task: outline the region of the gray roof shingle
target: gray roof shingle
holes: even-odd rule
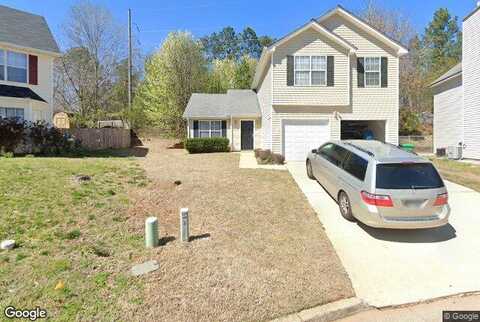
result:
[[[58,53],[60,52],[57,44],[52,34],[44,17],[0,5],[0,42],[9,43],[18,46],[31,48],[51,52]]]
[[[228,90],[226,94],[213,94],[193,93],[190,99],[183,115],[184,118],[218,118],[243,117],[257,117],[261,116],[260,109],[256,93],[251,90]]]
[[[444,74],[431,83],[430,86],[434,86],[439,83],[452,77],[462,72],[462,63],[460,62],[449,70]]]

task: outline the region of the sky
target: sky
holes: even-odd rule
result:
[[[106,7],[111,11],[117,22],[123,25],[127,26],[127,10],[131,7],[135,42],[140,48],[143,54],[147,54],[158,48],[169,32],[177,30],[190,30],[197,38],[219,30],[226,26],[232,26],[239,32],[247,26],[251,27],[260,35],[268,35],[275,38],[279,38],[305,23],[312,18],[317,17],[339,4],[353,12],[357,12],[365,6],[365,0],[346,1],[340,0],[298,0],[292,1],[274,0],[181,0],[175,1],[147,0],[90,0]],[[460,21],[475,8],[476,0],[410,0],[382,1],[378,0],[379,4],[389,9],[398,10],[408,16],[418,32],[422,33],[437,8],[446,6],[452,15],[458,16]],[[0,0],[0,4],[44,16],[47,20],[61,48],[65,49],[66,44],[62,28],[70,7],[77,0]]]

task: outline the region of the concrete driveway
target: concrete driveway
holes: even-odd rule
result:
[[[356,295],[371,305],[380,307],[410,303],[465,292],[480,291],[480,194],[468,188],[446,181],[452,210],[450,224],[440,228],[424,230],[393,230],[377,229],[346,221],[341,215],[335,202],[316,181],[307,178],[304,162],[288,162],[287,168],[317,213],[352,282]]]

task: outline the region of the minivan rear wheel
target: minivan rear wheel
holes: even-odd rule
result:
[[[312,166],[311,165],[311,161],[309,160],[307,160],[306,165],[306,169],[308,178],[312,179],[313,181],[315,178],[313,174]]]
[[[352,213],[351,204],[348,195],[343,191],[342,190],[339,194],[338,198],[338,202],[340,210],[341,213],[344,218],[350,221],[355,221],[355,218]]]

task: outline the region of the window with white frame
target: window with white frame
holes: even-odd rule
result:
[[[0,80],[5,80],[5,51],[0,49]]]
[[[202,121],[198,121],[199,129],[199,137],[222,137],[222,121],[216,120],[200,120]]]
[[[7,80],[14,82],[27,83],[27,56],[26,54],[8,51],[7,54]]]
[[[365,86],[368,87],[379,87],[380,85],[381,69],[381,62],[380,57],[365,57],[364,67],[365,81]]]
[[[294,66],[295,82],[295,86],[326,86],[327,68],[327,60],[326,56],[295,56]]]
[[[24,109],[22,108],[6,108],[0,107],[0,118],[14,118],[20,121],[23,121],[24,119]]]

